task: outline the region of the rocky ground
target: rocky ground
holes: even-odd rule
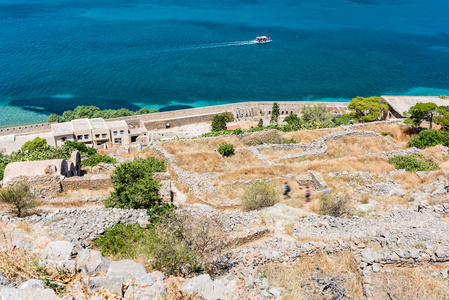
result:
[[[384,137],[379,133],[387,128],[395,129],[396,123],[380,123],[378,132],[363,130],[363,126],[348,126],[337,132],[318,131],[307,141],[292,145],[267,145],[250,147],[246,153],[242,144],[236,148],[247,156],[236,162],[222,157],[218,163],[225,165],[223,172],[192,172],[179,166],[173,154],[163,142],[150,146],[149,151],[167,160],[174,183],[173,190],[180,210],[192,215],[215,219],[223,231],[231,236],[231,246],[215,262],[216,272],[199,274],[188,277],[169,277],[156,270],[145,269],[144,263],[130,260],[112,261],[102,256],[92,245],[93,240],[118,223],[137,223],[143,226],[149,221],[145,210],[119,209],[106,209],[100,206],[101,198],[96,203],[96,207],[50,208],[25,218],[17,218],[4,211],[0,213],[1,233],[0,249],[4,251],[14,249],[36,254],[36,264],[42,268],[66,274],[66,280],[45,281],[33,276],[12,283],[3,275],[0,265],[0,299],[87,299],[369,299],[449,299],[449,233],[448,220],[449,170],[413,173],[395,169],[386,163],[388,157],[419,152],[416,148],[406,149],[400,139]],[[292,196],[271,207],[249,212],[240,210],[240,197],[215,197],[226,184],[236,191],[242,186],[258,181],[282,184],[286,179],[296,184]],[[388,144],[389,150],[377,149],[375,153],[369,149],[355,154],[342,154],[336,158],[326,156],[322,161],[312,157],[326,155],[329,143],[343,142],[348,137],[358,140],[377,138]],[[337,217],[320,215],[316,206],[324,190],[350,195],[352,216]],[[214,150],[216,138],[198,139],[202,146],[189,145],[193,154],[216,155]],[[347,165],[360,160],[367,165],[371,159],[384,164],[378,169],[376,165],[355,171]],[[309,184],[313,187],[312,202],[304,203],[302,187]],[[124,159],[117,150],[113,155],[121,162],[129,159],[129,152]],[[245,165],[246,161],[257,161],[258,168]],[[447,148],[441,148],[443,160],[447,155]],[[321,162],[322,170],[315,166]],[[283,154],[276,157],[276,150]]]

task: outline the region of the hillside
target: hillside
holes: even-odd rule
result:
[[[155,142],[143,149],[130,147],[101,150],[100,154],[112,156],[120,163],[86,168],[87,176],[109,176],[127,161],[151,158],[164,159],[170,180],[169,185],[177,217],[152,223],[145,209],[104,208],[103,204],[113,189],[112,183],[93,189],[73,189],[46,196],[40,212],[23,218],[14,217],[5,210],[1,211],[0,295],[12,295],[10,299],[21,299],[38,291],[51,295],[44,299],[56,299],[53,290],[65,299],[422,299],[449,299],[448,271],[449,267],[449,231],[447,215],[449,211],[449,148],[439,145],[422,149],[406,146],[414,134],[412,128],[397,120],[340,126],[333,128],[284,132],[272,130],[235,135]],[[222,144],[232,144],[235,150],[233,155],[223,156],[217,151]],[[182,248],[173,236],[173,232],[183,233]],[[259,204],[261,189],[270,205]],[[288,196],[282,196],[286,184],[291,190]],[[122,224],[138,223],[137,227],[123,228]],[[117,237],[113,245],[106,239],[108,235]],[[402,170],[400,164],[415,168],[411,171]],[[201,258],[193,269],[193,256]],[[310,199],[306,198],[306,191],[310,191]],[[149,224],[149,230],[140,229]]]

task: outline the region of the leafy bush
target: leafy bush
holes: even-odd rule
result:
[[[57,114],[53,114],[46,120],[49,122],[68,122],[75,119],[90,118],[99,118],[108,119],[122,117],[137,115],[153,113],[158,112],[158,109],[153,109],[143,108],[135,112],[128,109],[124,108],[118,110],[114,110],[110,109],[102,110],[95,106],[78,106],[72,111],[64,111],[62,120]]]
[[[332,113],[327,112],[327,106],[324,104],[317,104],[319,105],[309,106],[305,106],[302,110],[302,117],[301,117],[304,123],[311,124],[319,124],[319,128],[324,128],[333,127],[335,126],[332,120],[334,116]]]
[[[271,206],[275,204],[279,201],[279,197],[274,186],[263,182],[256,182],[246,187],[243,194],[242,199],[242,206],[244,210],[249,211]]]
[[[114,189],[109,198],[104,201],[105,207],[130,208],[138,209],[140,208],[147,209],[161,202],[161,199],[159,195],[159,183],[153,179],[154,172],[166,172],[166,166],[164,160],[158,160],[153,157],[145,159],[137,159],[133,161],[124,163],[115,169],[111,177]]]
[[[91,155],[96,154],[96,149],[88,147],[83,143],[82,142],[70,141],[65,141],[63,147],[67,147],[74,150],[77,150],[82,154],[90,156]]]
[[[381,135],[385,137],[385,136],[389,136],[393,138],[394,138],[394,135],[390,132],[382,132]]]
[[[427,147],[431,147],[439,145],[449,146],[449,131],[439,131],[432,129],[422,130],[419,134],[410,139],[407,143],[407,147],[414,147],[422,149]]]
[[[106,230],[106,233],[94,242],[103,255],[111,255],[118,258],[131,258],[142,257],[149,260],[154,268],[162,271],[169,275],[186,275],[192,272],[213,268],[213,262],[217,256],[221,254],[228,242],[228,235],[223,232],[221,224],[215,218],[195,217],[186,213],[176,213],[172,211],[165,214],[150,226],[143,228],[138,225],[129,225],[119,224],[112,228]]]
[[[349,114],[343,114],[342,116],[334,120],[333,119],[334,124],[338,126],[345,125],[349,125],[351,123],[351,119],[353,119],[353,117]]]
[[[263,127],[263,119],[261,119],[263,118],[259,119],[258,123],[258,127]]]
[[[439,169],[439,165],[437,163],[424,161],[422,155],[414,154],[410,155],[390,157],[389,159],[389,163],[394,164],[396,169],[403,169],[409,172],[426,171],[430,171]]]
[[[351,204],[348,195],[344,196],[340,194],[333,194],[331,195],[323,196],[319,202],[319,212],[324,215],[328,215],[336,217],[340,217],[345,215],[347,216],[351,216]]]
[[[288,124],[292,126],[294,126],[298,128],[302,125],[302,120],[295,114],[291,114],[284,118],[284,121]]]
[[[44,148],[48,145],[46,139],[38,137],[37,137],[31,141],[27,141],[21,148],[21,151],[32,151],[39,150]]]
[[[385,115],[388,110],[388,104],[380,97],[370,97],[366,98],[360,97],[356,97],[351,100],[347,108],[352,111],[352,115],[354,119],[362,122],[366,122],[377,121],[383,119]]]
[[[24,213],[25,213],[29,210],[34,208],[38,206],[38,202],[36,200],[36,196],[30,190],[29,186],[25,184],[21,184],[1,190],[0,191],[0,202],[5,204],[9,206],[12,213],[16,214],[18,217],[22,217]]]
[[[106,229],[105,233],[94,241],[94,245],[101,248],[101,253],[106,256],[112,256],[115,258],[136,258],[142,251],[142,243],[145,237],[149,232],[137,224],[117,224],[116,226]]]
[[[59,123],[63,122],[63,119],[58,115],[54,113],[53,113],[47,118],[47,122],[50,123]]]
[[[149,217],[149,220],[148,220],[150,224],[154,224],[159,222],[168,214],[172,213],[178,207],[172,203],[168,203],[164,202],[159,204],[152,207],[147,210],[147,213]]]
[[[226,124],[226,118],[221,114],[216,114],[218,115],[214,115],[212,119],[212,129],[211,127],[212,132],[216,132],[223,131],[227,129]]]
[[[218,149],[218,152],[223,156],[229,156],[234,154],[235,150],[234,146],[231,144],[226,143],[221,143]]]
[[[229,122],[235,121],[234,120],[234,114],[231,112],[224,112],[220,114],[224,117],[226,123]]]
[[[82,166],[90,166],[92,167],[97,165],[101,163],[114,164],[118,163],[117,162],[117,160],[108,156],[96,154],[94,154],[89,157],[81,162]]]

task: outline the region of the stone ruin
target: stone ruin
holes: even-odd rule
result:
[[[81,176],[81,159],[79,151],[73,151],[70,160],[60,159],[37,161],[14,162],[7,165],[4,174],[3,185],[7,186],[16,178],[34,178],[44,176],[52,176],[57,177],[62,176],[64,177]]]

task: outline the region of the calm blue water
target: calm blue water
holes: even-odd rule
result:
[[[406,95],[430,95],[449,94],[449,0],[439,0],[192,0],[45,0],[0,0],[0,125],[44,121],[50,112],[61,113],[78,105],[96,105],[102,108],[122,108],[137,109],[144,106],[160,108],[171,105],[182,105],[198,106],[254,100],[268,101],[305,100],[347,101],[354,97],[387,94]],[[266,27],[274,41],[269,45],[256,45],[249,42],[259,33],[264,33]]]

